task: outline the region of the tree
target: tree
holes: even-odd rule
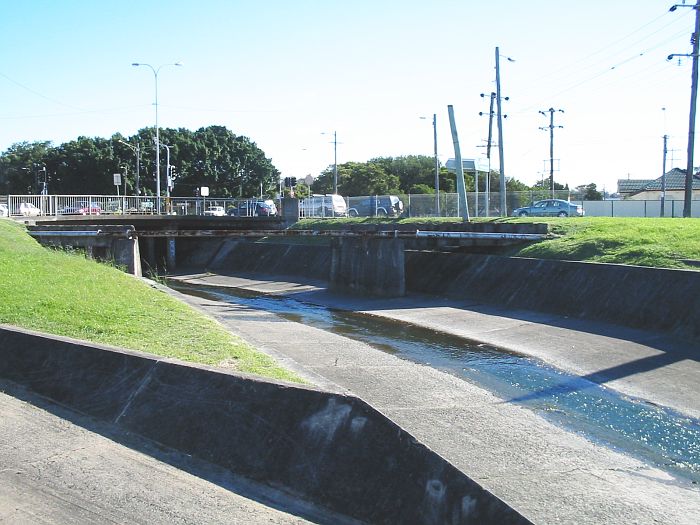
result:
[[[601,192],[598,191],[595,183],[590,183],[586,185],[580,185],[575,188],[575,191],[581,195],[580,198],[582,200],[587,200],[594,201],[603,200],[603,196]]]
[[[23,142],[12,145],[7,151],[0,155],[0,194],[25,194],[38,193],[41,189],[37,183],[37,174],[39,169],[45,167],[47,154],[51,147],[51,142],[47,141],[32,142]]]
[[[121,141],[140,146],[140,188],[142,194],[154,194],[156,189],[154,128],[144,128],[131,137],[115,134],[110,139],[82,137],[53,148],[49,142],[25,143],[15,144],[0,155],[0,193],[38,193],[39,188],[36,182],[36,171],[44,165],[52,193],[80,194],[91,193],[102,194],[114,192],[113,173],[121,173],[126,176],[127,190],[135,191],[136,161],[134,151]],[[170,161],[176,177],[172,196],[192,196],[196,187],[209,186],[212,196],[226,197],[259,195],[261,186],[265,195],[272,196],[278,189],[279,172],[261,150],[247,137],[237,136],[223,126],[209,126],[193,132],[186,129],[162,129],[160,135],[161,145],[170,145]],[[165,193],[166,175],[166,151],[164,147],[161,151],[161,191]]]
[[[338,192],[345,196],[372,195],[382,195],[400,193],[398,177],[387,173],[381,164],[369,161],[365,163],[350,162],[338,165]],[[333,188],[333,165],[329,167],[317,177],[311,188],[314,193],[331,193]]]

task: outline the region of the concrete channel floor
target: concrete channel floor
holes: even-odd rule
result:
[[[223,325],[321,387],[353,393],[374,406],[421,441],[535,523],[700,524],[700,487],[553,425],[529,409],[508,402],[458,377],[398,358],[342,336],[283,319],[269,312],[194,296],[181,296],[185,301],[220,321]],[[384,300],[359,298],[330,294],[319,285],[265,276],[225,276],[209,274],[180,274],[175,279],[200,286],[233,287],[274,294],[295,294],[298,299],[331,307],[361,311],[446,332],[536,356],[556,366],[605,382],[615,388],[696,416],[700,370],[686,345],[657,335],[524,312],[512,312],[487,306],[420,297]],[[671,358],[654,359],[667,353]]]

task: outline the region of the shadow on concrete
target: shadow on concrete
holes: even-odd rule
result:
[[[244,375],[143,354],[0,325],[0,376],[52,401],[108,424],[92,426],[114,434],[114,427],[142,437],[159,446],[197,459],[196,467],[210,463],[244,478],[284,491],[287,495],[351,520],[327,520],[323,523],[363,522],[384,523],[464,524],[469,523],[530,523],[525,518],[359,398],[295,385],[270,382]]]
[[[58,404],[47,398],[40,396],[13,382],[0,380],[0,390],[6,394],[39,408],[88,431],[102,436],[112,441],[214,484],[243,497],[279,511],[295,515],[315,523],[328,524],[354,525],[362,523],[347,517],[339,515],[315,506],[311,503],[271,487],[234,474],[230,471],[192,456],[164,446],[125,430],[114,424],[80,413]]]

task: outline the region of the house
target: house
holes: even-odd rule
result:
[[[662,180],[664,176],[654,179],[618,179],[617,190],[621,198],[629,200],[660,200],[662,191]],[[674,168],[665,174],[666,196],[666,200],[684,200],[686,171],[679,168]],[[693,192],[700,192],[700,175],[696,173],[693,177]]]

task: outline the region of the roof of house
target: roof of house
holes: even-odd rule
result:
[[[656,179],[618,179],[618,192],[626,194],[636,194],[645,191],[662,191],[662,180],[663,176]],[[665,174],[665,185],[667,191],[678,190],[685,190],[686,169],[674,168]],[[694,173],[693,180],[693,190],[700,190],[700,175]]]
[[[618,179],[617,185],[618,193],[630,193],[639,191],[645,187],[648,183],[653,182],[653,179]]]

